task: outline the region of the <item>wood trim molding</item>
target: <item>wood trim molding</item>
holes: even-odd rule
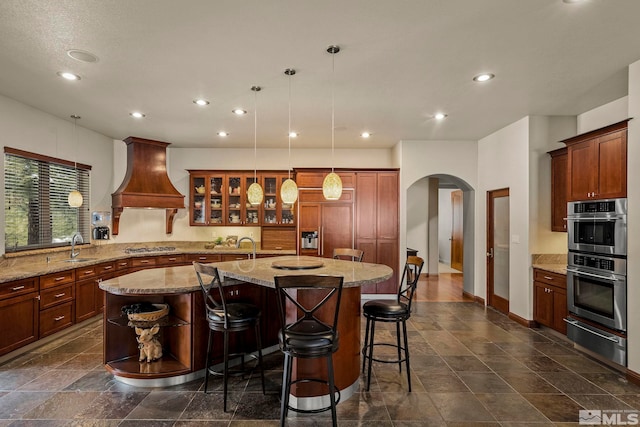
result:
[[[636,385],[640,385],[640,374],[633,371],[629,369],[627,369],[626,374],[626,379],[630,382]]]
[[[532,328],[536,326],[536,322],[532,320],[528,320],[517,315],[511,312],[509,312],[508,317],[509,319],[513,320],[517,323],[528,328]]]
[[[473,302],[477,303],[484,306],[485,305],[485,301],[484,298],[477,296],[474,295],[468,292],[463,290],[463,297],[468,298],[473,300]]]

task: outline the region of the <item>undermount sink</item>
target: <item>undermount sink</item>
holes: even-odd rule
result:
[[[75,263],[91,261],[97,259],[95,258],[71,258],[63,261],[64,262],[70,262]]]

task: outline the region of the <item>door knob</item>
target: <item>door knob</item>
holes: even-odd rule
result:
[[[493,252],[493,248],[490,248],[488,252],[486,252],[486,256],[490,258],[493,258],[494,256]]]

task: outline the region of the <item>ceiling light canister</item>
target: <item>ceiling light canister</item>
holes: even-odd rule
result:
[[[130,113],[131,116],[138,119],[146,117],[146,115],[140,112],[135,111]]]
[[[61,77],[67,80],[72,81],[76,81],[81,80],[81,77],[79,75],[69,72],[58,72],[57,74]]]
[[[226,137],[230,134],[227,132],[223,131],[219,131],[217,134],[218,136],[222,137]]]
[[[473,80],[477,82],[485,82],[490,80],[494,78],[495,76],[494,74],[488,73],[481,73],[483,74],[479,74],[473,77]]]
[[[210,102],[204,99],[197,99],[192,102],[199,106],[206,106],[210,104]]]
[[[447,116],[447,114],[441,113],[436,113],[434,116],[434,118],[438,120],[442,120],[446,118]]]
[[[367,132],[362,132],[361,135],[362,138],[369,138],[371,135],[371,133]]]
[[[237,115],[243,115],[247,114],[247,111],[239,108],[235,108],[237,109],[233,109],[232,112]]]

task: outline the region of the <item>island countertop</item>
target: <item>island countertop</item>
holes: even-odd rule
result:
[[[355,262],[323,258],[300,256],[282,256],[274,257],[211,263],[217,267],[223,282],[236,283],[240,281],[248,282],[271,288],[275,287],[275,275],[316,274],[334,275],[344,277],[344,287],[353,287],[382,281],[388,279],[393,273],[392,269],[386,265]],[[199,286],[193,265],[161,268],[139,271],[103,281],[98,286],[104,291],[117,295],[148,294],[175,294],[192,292],[199,289]],[[308,260],[322,263],[322,267],[310,269],[294,270],[274,268],[273,263],[291,262],[295,263]]]

